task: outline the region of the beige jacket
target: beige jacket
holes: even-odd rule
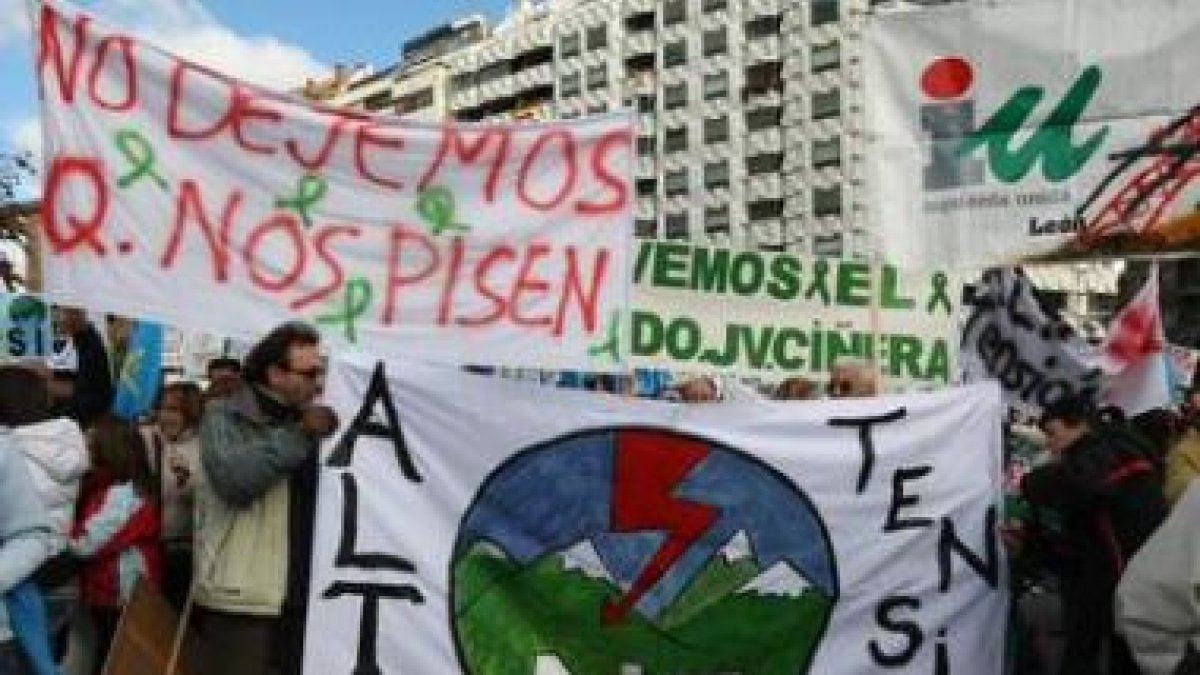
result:
[[[196,602],[203,607],[225,612],[261,616],[279,616],[286,596],[289,559],[289,475],[314,454],[317,443],[294,424],[272,422],[263,413],[249,385],[227,400],[211,403],[200,426],[200,469],[195,489],[196,518],[195,573],[197,581]]]

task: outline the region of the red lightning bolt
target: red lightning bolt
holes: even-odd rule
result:
[[[641,431],[619,433],[615,460],[612,505],[612,526],[614,532],[663,531],[668,534],[666,539],[638,576],[629,591],[621,599],[605,603],[602,617],[606,623],[615,623],[624,619],[632,608],[715,522],[719,513],[714,507],[677,498],[672,493],[680,483],[708,454],[708,448],[701,442],[667,434]]]

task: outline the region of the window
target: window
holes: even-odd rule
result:
[[[710,207],[705,209],[704,218],[704,225],[706,233],[711,234],[724,232],[729,234],[730,228],[730,211],[728,205],[724,205],[717,207]]]
[[[814,215],[818,217],[840,216],[842,212],[842,202],[841,185],[828,188],[816,188],[813,192],[813,207]]]
[[[702,46],[703,56],[708,57],[727,53],[727,34],[725,28],[721,27],[716,29],[704,32],[702,36]]]
[[[667,129],[664,135],[663,151],[669,153],[683,151],[687,149],[688,142],[687,137],[687,127],[680,127],[682,128]]]
[[[638,96],[636,106],[639,113],[652,113],[655,111],[656,101],[656,97],[649,95]]]
[[[708,144],[721,143],[728,141],[729,137],[729,122],[728,117],[724,116],[716,118],[709,118],[704,120],[704,142]]]
[[[812,166],[817,169],[840,166],[841,162],[841,140],[837,137],[815,141],[812,147]]]
[[[656,138],[652,136],[639,136],[637,139],[637,154],[643,156],[654,155],[656,150]]]
[[[779,127],[781,119],[781,107],[764,107],[752,110],[746,114],[746,120],[747,130],[751,132]]]
[[[745,34],[748,39],[752,39],[779,35],[781,22],[780,17],[776,16],[762,16],[745,23]]]
[[[570,58],[579,56],[580,52],[580,39],[578,33],[571,33],[563,36],[560,41],[560,54],[562,59]]]
[[[656,179],[650,178],[649,179],[643,178],[641,179],[637,179],[635,185],[636,194],[640,197],[652,197],[656,195],[657,191],[657,183]]]
[[[745,72],[746,82],[746,90],[748,94],[760,94],[783,90],[782,69],[781,64],[777,62],[765,62],[748,67]]]
[[[364,99],[362,104],[365,109],[371,111],[380,111],[385,109],[391,107],[394,101],[389,91],[382,91]]]
[[[812,0],[811,7],[811,25],[816,26],[839,21],[839,6],[840,0]]]
[[[657,235],[657,224],[656,220],[642,219],[635,220],[635,228],[634,233],[636,237],[643,238],[655,238]]]
[[[811,103],[812,109],[811,113],[812,119],[817,120],[825,119],[839,116],[841,111],[840,89],[833,89],[825,92],[817,92],[813,94]]]
[[[812,47],[811,60],[811,70],[814,74],[836,69],[840,67],[840,45],[837,41],[826,44]]]
[[[686,0],[665,0],[663,7],[663,26],[669,26],[686,21]]]
[[[587,29],[586,34],[586,46],[589,51],[606,48],[608,44],[608,33],[606,25],[599,25]]]
[[[665,110],[671,110],[687,106],[687,88],[686,81],[678,84],[668,86],[664,88],[663,93]]]
[[[452,85],[454,89],[460,91],[468,89],[475,85],[476,73],[473,71],[457,73],[452,79]]]
[[[575,108],[571,110],[566,110],[560,113],[558,117],[565,120],[578,118],[581,116],[581,112]]]
[[[704,184],[706,189],[728,188],[730,183],[730,171],[728,161],[723,160],[718,162],[709,162],[704,165]]]
[[[560,81],[560,93],[562,98],[577,96],[581,93],[580,72],[573,72],[562,75]]]
[[[778,218],[782,218],[784,203],[782,199],[766,199],[748,203],[748,216],[750,220],[762,220]]]
[[[589,115],[594,115],[603,114],[608,111],[608,104],[604,102],[599,103],[588,106],[587,111]]]
[[[419,110],[433,106],[434,102],[434,94],[432,86],[402,96],[397,100],[396,107],[397,114],[403,114]]]
[[[758,175],[778,172],[782,169],[783,157],[783,153],[770,153],[766,154],[760,154],[749,157],[746,162],[747,168],[747,172],[751,175]]]
[[[721,72],[705,74],[703,78],[703,96],[705,100],[723,99],[727,97],[728,93],[728,71],[721,71]]]
[[[508,61],[499,61],[483,67],[478,73],[478,82],[482,84],[494,81],[503,78],[511,73],[511,63]]]
[[[702,4],[702,11],[706,13],[719,11],[727,9],[727,0],[704,0]]]
[[[663,66],[667,68],[684,65],[687,63],[687,45],[686,40],[680,40],[663,46]]]
[[[681,213],[667,214],[665,218],[665,237],[669,239],[686,239],[689,237],[688,218],[687,211]]]
[[[608,74],[607,65],[602,64],[594,66],[587,67],[587,87],[589,91],[606,88],[608,81]]]
[[[667,197],[682,196],[686,196],[689,192],[689,178],[687,168],[669,172],[664,174],[664,192]]]

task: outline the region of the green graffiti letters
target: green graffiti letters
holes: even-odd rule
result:
[[[1083,71],[1044,122],[1018,147],[1013,147],[1016,135],[1031,126],[1030,117],[1045,95],[1044,87],[1027,86],[1020,89],[980,128],[963,139],[958,151],[959,157],[965,157],[981,147],[987,147],[988,162],[993,174],[1002,182],[1013,183],[1024,178],[1040,160],[1044,179],[1053,182],[1061,182],[1076,174],[1098,149],[1107,136],[1109,130],[1107,126],[1096,131],[1081,145],[1075,145],[1072,137],[1074,129],[1100,85],[1102,74],[1098,67],[1092,65]]]

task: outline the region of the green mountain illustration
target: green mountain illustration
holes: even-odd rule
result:
[[[749,675],[795,675],[806,672],[826,625],[833,603],[785,560],[761,571],[744,533],[739,532],[698,572],[671,605],[651,619],[635,611],[619,624],[605,624],[601,617],[604,602],[620,597],[622,590],[590,541],[584,540],[563,551],[548,553],[522,567],[492,543],[475,543],[454,567],[455,629],[465,672],[474,675],[528,675],[534,672],[538,657],[552,655],[572,675],[617,675],[624,665],[638,664],[646,674],[697,675],[714,672]]]

